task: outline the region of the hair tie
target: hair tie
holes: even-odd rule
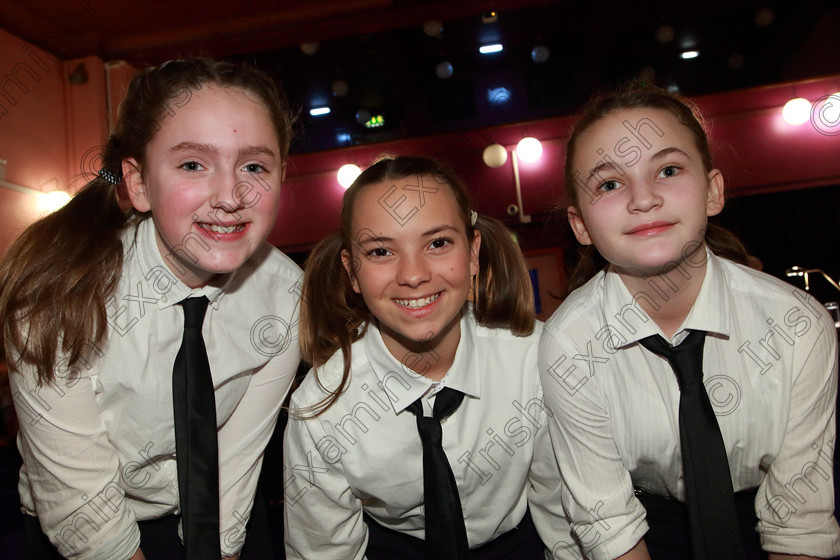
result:
[[[119,185],[122,180],[121,174],[116,174],[105,168],[103,168],[98,171],[98,175],[104,179],[108,182],[113,185]]]
[[[472,226],[475,226],[477,222],[478,215],[476,211],[471,211],[470,214],[470,222]]]

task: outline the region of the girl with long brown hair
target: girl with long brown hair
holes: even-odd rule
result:
[[[561,499],[587,555],[596,559],[661,560],[830,558],[840,553],[840,532],[834,514],[831,455],[834,447],[837,382],[836,328],[823,308],[803,291],[746,266],[746,251],[732,235],[707,223],[724,205],[724,175],[713,166],[707,135],[692,104],[685,98],[651,86],[635,85],[595,98],[573,129],[566,150],[566,186],[570,200],[567,217],[575,235],[593,259],[582,263],[577,274],[577,286],[544,327],[539,354],[541,377],[552,415],[548,423],[564,483]],[[599,539],[591,538],[592,511],[597,506]]]
[[[19,488],[25,516],[25,552],[28,559],[53,557],[127,559],[184,557],[178,525],[186,543],[187,557],[238,558],[243,545],[265,447],[299,362],[296,329],[298,266],[266,242],[276,218],[294,118],[273,79],[250,66],[204,59],[174,60],[139,72],[131,83],[103,155],[101,171],[64,208],[36,222],[21,234],[0,264],[0,316],[2,320],[2,358],[8,362],[20,428],[18,443],[24,461]],[[188,507],[199,493],[206,499],[203,506]],[[194,447],[200,431],[204,450]]]
[[[467,189],[448,167],[432,160],[406,156],[380,160],[364,171],[345,193],[339,231],[319,243],[307,261],[301,309],[301,340],[304,356],[314,367],[292,397],[290,421],[285,435],[286,547],[287,558],[381,559],[386,558],[544,558],[544,547],[571,541],[556,500],[550,500],[558,480],[544,425],[546,420],[536,364],[536,347],[542,324],[535,321],[531,283],[518,245],[500,222],[474,212]]]

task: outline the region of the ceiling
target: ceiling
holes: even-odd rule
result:
[[[201,54],[249,60],[276,76],[301,112],[302,133],[292,149],[297,153],[572,114],[595,90],[639,77],[697,95],[840,73],[840,5],[827,0],[723,2],[641,0],[637,2],[501,0],[497,1],[341,0],[207,0],[200,2],[149,0],[142,2],[31,0],[20,2],[0,0],[0,27],[64,59],[96,55],[106,61],[124,59],[139,67],[177,56]],[[384,116],[383,126],[368,129],[356,120],[359,109]],[[478,55],[478,45],[499,41],[505,46],[501,53]],[[442,80],[435,72],[441,62],[451,63],[452,75]],[[309,108],[328,104],[331,114],[311,118]],[[336,80],[343,80],[347,92],[341,96],[332,95]],[[685,61],[679,55],[690,48],[699,51],[699,57]],[[303,53],[302,43],[319,43],[312,54]],[[547,49],[534,61],[531,50],[539,44]]]

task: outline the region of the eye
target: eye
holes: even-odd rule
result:
[[[389,256],[389,251],[383,247],[376,247],[366,252],[366,256],[369,258],[381,258]]]
[[[255,174],[259,173],[263,173],[267,171],[267,170],[262,164],[258,163],[249,163],[243,168],[246,172]]]
[[[443,237],[433,239],[429,246],[429,247],[435,249],[440,249],[444,248],[452,243],[451,239]]]
[[[673,177],[680,173],[682,169],[680,167],[671,165],[672,166],[667,166],[662,169],[657,176],[657,178],[666,178]]]
[[[190,161],[184,163],[180,165],[180,169],[181,168],[189,172],[196,172],[202,170],[203,166],[199,163],[194,161]]]
[[[620,187],[620,183],[616,181],[611,180],[603,183],[597,189],[602,192],[608,192],[616,190]]]

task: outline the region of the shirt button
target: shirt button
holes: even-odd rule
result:
[[[162,296],[161,299],[164,303],[168,302],[168,300],[166,296]]]

